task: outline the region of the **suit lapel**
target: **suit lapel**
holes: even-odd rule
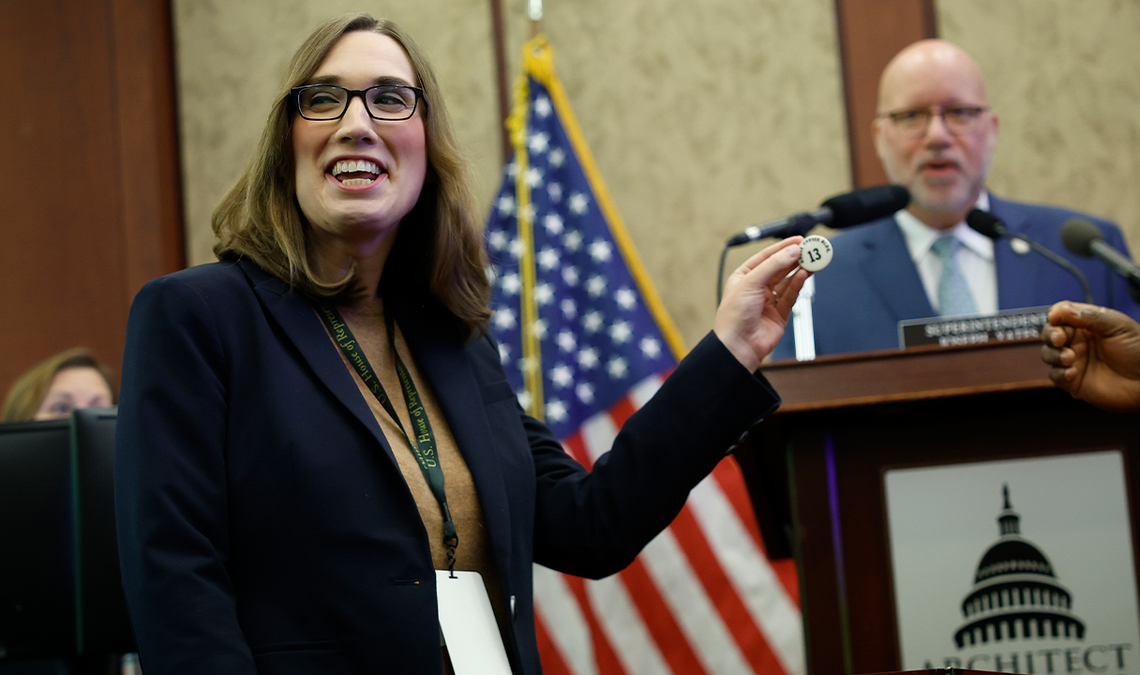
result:
[[[482,399],[482,392],[466,351],[459,343],[441,338],[442,331],[430,329],[418,315],[412,320],[410,313],[396,309],[396,317],[414,359],[435,395],[459,449],[467,463],[478,493],[486,524],[500,570],[505,574],[508,569],[511,533],[505,482],[498,462],[494,460],[493,435]],[[311,304],[292,292],[280,281],[244,259],[239,263],[266,310],[322,383],[376,437],[395,469],[399,470],[391,449],[376,420]]]
[[[283,282],[269,275],[248,260],[242,259],[240,264],[262,304],[321,382],[376,438],[392,463],[397,467],[394,455],[372,412],[338,353],[336,348],[311,304],[296,293],[292,293]]]
[[[999,310],[1003,310],[1031,306],[1035,304],[1034,298],[1043,259],[1035,253],[1019,254],[1014,252],[1009,239],[1003,238],[994,241],[995,268],[998,291],[998,300]],[[1028,224],[1023,214],[1014,209],[1010,209],[1006,203],[990,194],[991,213],[1001,219],[1008,229],[1015,234],[1024,234]]]
[[[864,238],[858,264],[872,292],[891,317],[893,322],[936,315],[929,301],[900,229],[892,217],[882,228],[881,236]]]
[[[396,309],[398,323],[420,372],[428,381],[473,479],[500,573],[506,575],[511,547],[510,518],[505,479],[495,455],[494,436],[482,397],[482,386],[476,377],[469,353],[458,340],[446,337],[444,329],[434,329],[422,311]]]

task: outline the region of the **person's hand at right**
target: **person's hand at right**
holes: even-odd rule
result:
[[[1063,301],[1052,306],[1048,314],[1048,324],[1042,328],[1042,358],[1050,367],[1049,376],[1052,381],[1075,397],[1102,408],[1119,411],[1140,411],[1140,324],[1119,311],[1093,305]]]

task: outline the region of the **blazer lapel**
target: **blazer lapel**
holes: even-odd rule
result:
[[[506,496],[506,483],[495,454],[494,441],[495,435],[490,425],[482,397],[482,385],[477,379],[467,351],[458,340],[444,337],[444,330],[433,330],[424,312],[410,309],[396,312],[397,320],[420,371],[427,379],[447,421],[451,432],[472,476],[501,574],[505,575],[509,567],[511,536],[509,506]]]
[[[913,262],[901,231],[892,217],[881,229],[879,236],[864,238],[859,253],[859,266],[871,291],[892,318],[893,322],[937,315],[926,296],[924,287]]]
[[[1035,304],[1034,296],[1044,259],[1036,253],[1031,252],[1024,254],[1015,253],[1008,238],[1003,238],[994,241],[994,250],[999,310],[1027,307]],[[1027,226],[1025,215],[1009,208],[1005,203],[990,194],[991,213],[1001,219],[1008,229],[1015,234],[1024,234]]]
[[[367,403],[364,399],[311,304],[299,295],[290,291],[284,283],[268,274],[247,259],[241,259],[240,265],[266,309],[318,378],[330,391],[376,438],[395,467],[396,461],[391,449]]]

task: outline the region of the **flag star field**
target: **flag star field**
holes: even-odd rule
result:
[[[559,438],[567,437],[592,415],[613,405],[637,382],[676,365],[649,308],[641,300],[637,284],[617,246],[580,165],[573,158],[572,146],[543,86],[532,80],[530,91],[533,101],[525,139],[529,159],[524,179],[530,190],[530,207],[523,213],[532,219],[536,277],[533,292],[538,317],[530,328],[539,340],[546,422]],[[518,165],[513,162],[507,166],[502,192],[494,203],[486,235],[494,285],[492,331],[500,346],[500,354],[511,385],[526,403],[523,369],[523,274],[519,267],[526,249],[518,234],[519,209],[515,196]]]

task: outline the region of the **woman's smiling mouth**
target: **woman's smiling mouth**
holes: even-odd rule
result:
[[[329,172],[337,181],[346,186],[367,186],[375,182],[384,172],[377,163],[367,160],[341,160],[334,163]]]

